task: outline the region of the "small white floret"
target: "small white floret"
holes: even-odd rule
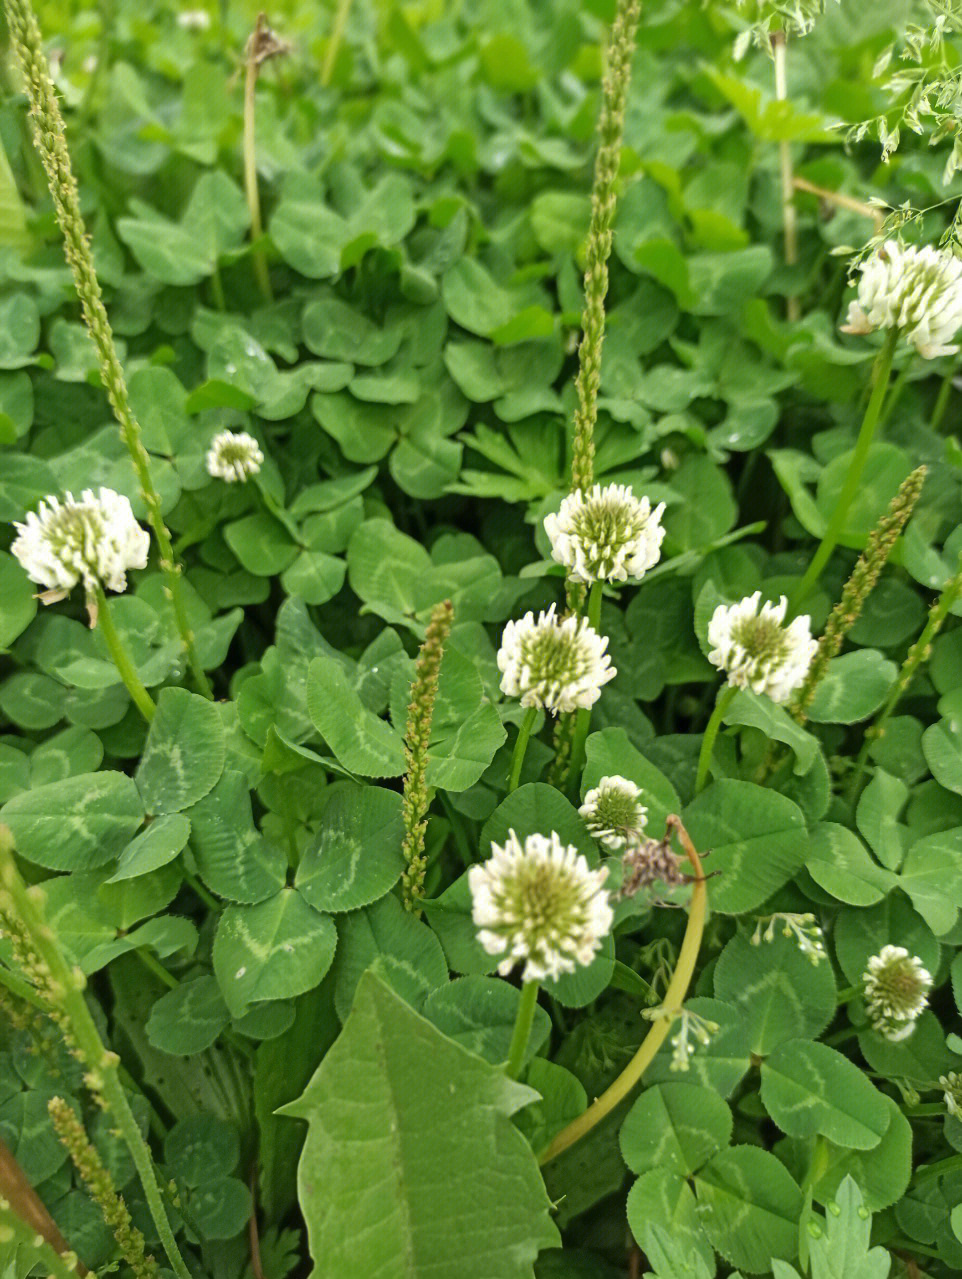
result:
[[[52,603],[66,597],[76,585],[83,584],[89,598],[101,587],[116,592],[125,591],[127,570],[146,568],[149,551],[149,535],[135,520],[129,499],[111,489],[101,488],[96,494],[88,488],[77,501],[68,491],[62,500],[50,495],[40,503],[37,511],[28,513],[24,522],[14,524],[18,534],[11,547],[11,552],[19,561],[32,581],[46,588],[40,596],[44,603]]]
[[[614,484],[603,487],[597,483],[587,494],[577,491],[568,495],[562,502],[558,512],[547,516],[544,521],[545,530],[551,543],[553,559],[566,567],[570,580],[588,585],[596,581],[625,582],[628,578],[639,579],[658,562],[665,533],[660,521],[665,508],[663,502],[653,510],[647,497],[636,498],[629,486]]]
[[[264,455],[256,439],[247,432],[232,432],[226,429],[215,437],[206,456],[206,465],[208,473],[229,483],[244,482],[259,472],[264,460]]]
[[[502,675],[501,690],[507,696],[520,698],[522,706],[544,709],[554,714],[589,708],[599,699],[601,688],[617,674],[607,651],[607,638],[599,635],[584,619],[573,616],[559,619],[553,604],[536,619],[531,611],[518,621],[510,621],[505,627],[497,660]]]
[[[818,646],[810,631],[810,618],[804,614],[783,625],[788,602],[783,595],[778,604],[766,603],[759,608],[762,595],[759,591],[731,606],[719,605],[715,610],[708,626],[709,661],[727,673],[728,684],[766,695],[779,704],[785,702],[804,680]]]
[[[878,329],[895,329],[926,358],[958,353],[959,346],[952,341],[962,324],[962,262],[948,251],[931,247],[906,246],[896,241],[888,241],[860,265],[857,299],[852,301],[842,331],[854,334],[866,334]]]
[[[607,868],[592,869],[574,846],[564,846],[557,833],[529,835],[522,843],[512,829],[503,847],[493,843],[489,860],[470,868],[468,875],[472,899],[472,915],[480,943],[489,954],[503,957],[497,969],[505,977],[517,964],[523,964],[522,981],[552,979],[591,963],[612,925],[613,915],[604,886]]]

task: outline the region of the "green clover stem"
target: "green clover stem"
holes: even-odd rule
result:
[[[627,1096],[639,1081],[669,1033],[672,1017],[663,1016],[654,1021],[638,1050],[625,1069],[608,1088],[585,1112],[559,1132],[538,1158],[543,1167],[584,1136]],[[706,910],[706,882],[700,858],[679,818],[671,814],[666,821],[667,830],[675,830],[694,870],[692,893],[686,930],[675,969],[666,991],[662,1007],[669,1014],[681,1009],[693,976],[704,930]]]
[[[835,506],[821,541],[791,601],[791,611],[796,613],[818,581],[843,531],[850,506],[855,497],[880,416],[887,389],[899,331],[893,328],[887,332],[884,344],[876,360],[873,371],[874,382],[848,470]]]
[[[696,795],[703,789],[707,781],[715,742],[725,714],[737,691],[735,685],[725,685],[719,693],[713,710],[703,736],[700,749],[696,776],[695,791]]]
[[[528,981],[523,984],[520,1001],[513,1031],[506,1068],[507,1075],[513,1079],[517,1078],[522,1067],[525,1053],[529,1040],[538,998],[539,981]]]
[[[512,757],[507,790],[509,794],[517,788],[526,751],[537,713],[537,707],[529,707],[526,711],[520,726]]]
[[[257,55],[258,38],[265,22],[264,15],[259,15],[257,22],[257,28],[249,43],[246,57],[243,122],[243,151],[245,192],[251,221],[251,257],[257,285],[265,301],[273,302],[273,293],[267,264],[262,243],[263,229],[256,160],[256,86],[261,62]]]
[[[152,721],[157,707],[143,684],[115,626],[106,595],[99,585],[96,590],[97,623],[112,659],[133,701],[148,723]]]
[[[590,725],[591,713],[590,708],[581,708],[576,713],[575,723],[567,775],[572,786],[577,787],[585,757],[585,743]],[[595,581],[592,585],[587,599],[586,615],[589,626],[597,632],[599,630],[602,601],[602,581]]]

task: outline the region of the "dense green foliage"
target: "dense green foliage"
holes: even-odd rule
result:
[[[255,92],[262,235],[253,239],[243,164],[244,51],[257,11],[227,4],[199,28],[164,1],[103,0],[97,9],[60,1],[38,5],[101,284],[214,701],[191,679],[156,551],[109,612],[156,711],[148,725],[121,679],[102,625],[90,628],[81,590],[45,608],[14,555],[0,549],[0,814],[63,954],[89,978],[85,998],[154,1157],[165,1208],[190,1274],[204,1278],[591,1279],[767,1274],[829,1279],[962,1274],[962,1120],[947,1112],[940,1077],[962,1069],[962,606],[950,598],[938,638],[917,652],[884,733],[870,732],[962,551],[962,475],[956,359],[897,347],[892,389],[834,554],[805,605],[818,637],[862,549],[911,471],[929,467],[913,518],[803,716],[745,689],[725,704],[707,786],[696,794],[698,756],[719,685],[706,634],[717,604],[793,593],[831,520],[869,393],[880,337],[842,336],[849,254],[864,248],[890,209],[908,238],[934,244],[953,224],[949,101],[880,163],[908,101],[880,55],[932,16],[924,3],[832,4],[809,35],[788,37],[788,98],[777,102],[763,39],[733,55],[747,21],[774,8],[655,0],[643,9],[626,111],[596,429],[595,477],[666,503],[661,562],[639,582],[606,591],[599,620],[618,673],[593,709],[581,775],[557,786],[551,720],[538,714],[517,790],[506,787],[524,710],[500,691],[496,654],[505,623],[566,598],[542,522],[569,490],[585,251],[610,0],[358,0],[346,7],[289,0],[268,15],[290,48],[262,65]],[[30,134],[17,62],[5,43],[0,143],[0,546],[44,496],[109,486],[148,518],[140,484],[110,411]],[[73,1104],[160,1266],[166,1265],[140,1167],[38,1002],[10,936],[0,939],[0,1135],[86,1267],[133,1274],[47,1117],[52,1096]],[[476,938],[466,871],[514,832],[551,833],[610,870],[615,926],[591,964],[543,984],[519,1082],[504,1077],[521,996]],[[706,861],[708,916],[682,1022],[657,1019],[686,934],[692,886],[618,897],[623,869],[577,813],[585,792],[615,773],[638,784],[654,838],[677,813]],[[402,802],[411,682],[432,609],[453,604],[429,733],[423,910],[411,910],[404,858],[420,809]],[[914,1035],[894,1043],[873,1029],[861,994],[866,962],[886,945],[904,946],[935,979]],[[696,1045],[685,1073],[667,1036],[636,1091],[540,1171],[537,1156],[619,1076],[651,1028]],[[206,452],[221,430],[250,431],[265,454],[259,475],[232,485],[208,474]],[[781,143],[795,161],[798,262],[784,261]],[[28,1276],[37,1256],[29,1235],[0,1217],[3,1274]],[[775,918],[816,915],[827,954],[816,964]],[[943,50],[916,37],[915,52],[938,81]]]

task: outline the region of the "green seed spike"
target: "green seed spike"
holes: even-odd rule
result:
[[[804,722],[818,686],[827,673],[829,663],[839,652],[845,637],[858,619],[898,538],[906,525],[919,498],[927,473],[927,466],[920,466],[904,480],[888,509],[871,532],[866,546],[843,589],[841,597],[830,616],[804,683],[800,687],[789,710],[798,723]]]
[[[45,892],[37,885],[27,887],[17,868],[10,829],[0,824],[0,925],[11,943],[14,956],[26,977],[41,997],[48,1015],[58,1025],[70,1050],[86,1069],[85,1084],[116,1122],[139,1175],[154,1227],[177,1279],[193,1279],[179,1250],[165,1209],[151,1153],[141,1133],[120,1080],[118,1055],[105,1047],[83,993],[87,981],[79,968],[71,967],[45,914]]]
[[[122,1255],[137,1279],[153,1279],[157,1274],[157,1264],[153,1257],[145,1253],[145,1243],[143,1235],[133,1224],[125,1202],[116,1190],[110,1173],[90,1139],[82,1122],[73,1107],[62,1098],[54,1097],[48,1102],[48,1112],[58,1137],[65,1148],[92,1198],[99,1208],[104,1221],[113,1234]]]
[[[579,348],[579,368],[575,383],[578,403],[574,417],[571,489],[587,491],[593,482],[594,436],[605,324],[605,303],[608,287],[608,265],[612,244],[612,225],[617,200],[616,185],[620,162],[626,104],[637,28],[640,16],[640,0],[620,0],[612,29],[598,130],[600,142],[595,165],[589,230],[586,245],[585,302],[582,320],[583,335]]]
[[[449,600],[434,607],[417,661],[414,680],[412,684],[405,738],[405,752],[408,768],[404,783],[402,813],[404,828],[403,852],[406,865],[402,881],[404,906],[411,911],[419,910],[418,904],[424,893],[424,880],[426,869],[425,845],[426,819],[430,798],[426,777],[431,729],[443,651],[453,623],[453,606]]]
[[[34,141],[45,171],[57,218],[64,240],[64,250],[81,303],[84,321],[96,349],[101,376],[124,443],[131,457],[160,554],[160,561],[182,645],[197,688],[207,696],[213,695],[199,660],[180,583],[180,567],[175,560],[170,537],[163,518],[160,497],[151,476],[149,458],[142,441],[141,429],[133,411],[104,303],[80,206],[78,189],[65,138],[64,124],[42,46],[41,32],[29,0],[2,0],[12,42],[18,56],[29,102]]]

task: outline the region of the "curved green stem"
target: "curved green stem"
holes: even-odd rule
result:
[[[955,373],[953,368],[943,379],[934,405],[930,424],[933,431],[938,430],[945,415],[951,395]]]
[[[513,1079],[517,1078],[521,1070],[530,1035],[538,999],[539,981],[528,981],[523,984],[506,1066],[506,1074]]]
[[[631,1092],[669,1034],[671,1019],[666,1015],[654,1021],[643,1042],[627,1067],[609,1087],[584,1113],[561,1130],[538,1158],[542,1167],[583,1137]],[[695,872],[688,922],[677,964],[665,994],[663,1008],[669,1013],[680,1009],[686,997],[700,949],[706,914],[706,882],[700,858],[679,818],[669,815],[667,827],[676,831]]]
[[[98,586],[95,593],[97,612],[97,625],[100,630],[112,659],[133,701],[147,722],[151,723],[156,710],[156,706],[143,684],[114,624],[107,598],[102,587]]]
[[[577,711],[576,715],[567,775],[571,785],[577,788],[585,757],[585,744],[590,725],[591,708],[582,708]],[[591,628],[597,632],[599,628],[602,603],[602,581],[594,581],[590,589],[585,615]]]
[[[704,733],[700,749],[696,776],[695,791],[696,795],[703,789],[707,781],[715,743],[723,718],[737,691],[735,685],[726,685],[721,690]]]
[[[878,423],[878,428],[883,429],[890,420],[904,393],[914,362],[912,356],[914,352],[910,351],[906,356],[903,366],[892,382],[891,390],[886,399]]]
[[[791,601],[791,611],[795,613],[816,584],[840,538],[850,506],[858,490],[860,480],[879,419],[887,388],[899,330],[890,329],[873,369],[874,382],[845,480],[821,542]]]
[[[520,779],[521,771],[529,740],[537,714],[537,707],[529,707],[526,711],[520,726],[512,757],[507,790],[509,794],[517,788]]]

